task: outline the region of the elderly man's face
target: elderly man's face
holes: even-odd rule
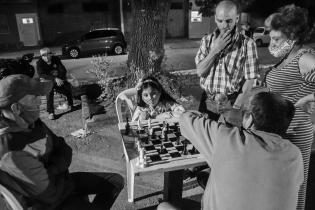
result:
[[[227,8],[223,6],[216,8],[215,19],[215,21],[221,33],[223,33],[234,28],[235,27],[237,22],[238,22],[239,16],[238,16],[236,8]]]
[[[52,53],[51,52],[47,52],[47,53],[42,54],[42,56],[41,56],[44,61],[49,63],[50,61],[51,63]]]

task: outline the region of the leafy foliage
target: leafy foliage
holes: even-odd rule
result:
[[[99,98],[102,100],[114,100],[117,95],[121,90],[126,88],[126,78],[124,77],[115,78],[111,77],[113,69],[112,71],[110,67],[112,61],[106,56],[94,56],[91,62],[92,66],[92,68],[88,71],[94,74],[98,80],[98,83],[102,89],[102,93]]]
[[[200,6],[199,12],[205,17],[209,17],[215,14],[215,8],[218,3],[223,0],[195,0],[196,5],[199,6]],[[235,3],[237,3],[240,9],[240,11],[246,11],[252,4],[255,0],[234,0]]]

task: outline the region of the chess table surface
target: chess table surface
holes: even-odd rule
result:
[[[177,170],[203,165],[205,161],[204,157],[196,151],[194,149],[192,144],[180,134],[180,128],[179,130],[178,120],[174,119],[170,119],[165,121],[169,124],[169,128],[166,139],[161,137],[162,133],[163,121],[155,120],[151,120],[151,126],[153,130],[153,136],[148,135],[148,121],[141,121],[141,129],[138,128],[138,122],[129,122],[129,132],[126,132],[126,123],[119,123],[118,126],[122,136],[122,142],[127,163],[130,163],[135,173],[145,173]],[[144,148],[146,156],[145,157],[146,163],[144,167],[140,166],[137,162],[139,156],[138,147]]]

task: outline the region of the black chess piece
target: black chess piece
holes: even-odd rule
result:
[[[191,154],[196,154],[197,152],[196,147],[195,149],[194,145],[191,151]]]
[[[187,144],[185,141],[183,144],[183,149],[182,154],[184,155],[188,155]]]
[[[130,131],[130,125],[128,119],[128,117],[126,117],[126,121],[125,130],[125,134],[128,135],[129,135]]]
[[[177,136],[176,143],[176,145],[180,145],[180,136]]]
[[[161,144],[161,147],[159,151],[158,152],[159,154],[163,154],[164,146],[165,145]]]

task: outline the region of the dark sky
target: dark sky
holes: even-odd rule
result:
[[[263,16],[267,16],[275,11],[282,6],[293,3],[300,6],[307,8],[311,11],[309,11],[310,14],[314,14],[315,12],[315,0],[255,0],[251,7],[248,8],[248,11]]]

